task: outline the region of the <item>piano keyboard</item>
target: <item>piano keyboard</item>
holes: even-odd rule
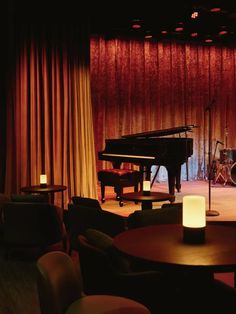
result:
[[[101,154],[104,156],[115,157],[129,158],[138,159],[142,159],[153,160],[156,158],[153,156],[146,156],[132,155],[118,154],[106,153]]]

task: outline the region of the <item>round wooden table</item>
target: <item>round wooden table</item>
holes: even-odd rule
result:
[[[31,186],[27,186],[20,188],[21,192],[28,193],[45,194],[50,195],[50,201],[53,205],[54,203],[54,193],[59,192],[61,192],[62,194],[62,207],[64,210],[64,198],[63,191],[67,189],[67,187],[63,185],[47,185],[46,187],[42,187],[39,185],[33,185]]]
[[[154,202],[167,201],[167,200],[173,203],[175,199],[175,196],[168,193],[158,192],[150,192],[150,195],[144,195],[143,192],[132,192],[128,193],[125,193],[121,195],[121,203],[123,199],[126,200],[137,202],[141,202],[142,205],[141,206],[142,210],[148,209],[152,209],[152,203]]]
[[[115,237],[113,244],[117,249],[127,255],[143,261],[147,262],[149,266],[174,270],[195,270],[211,272],[234,272],[236,268],[236,227],[207,225],[205,243],[199,244],[188,244],[183,242],[183,227],[180,225],[168,224],[166,225],[158,225],[139,228],[130,230],[123,232]]]

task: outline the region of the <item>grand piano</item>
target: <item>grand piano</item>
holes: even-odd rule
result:
[[[187,137],[187,132],[191,132],[197,126],[191,125],[177,127],[134,134],[125,135],[118,139],[106,139],[105,144],[105,150],[98,152],[98,156],[99,160],[111,161],[114,168],[120,168],[122,162],[133,163],[139,165],[140,171],[144,172],[145,180],[150,180],[151,174],[151,169],[152,165],[165,166],[167,170],[168,176],[169,193],[173,195],[175,194],[175,187],[179,193],[181,186],[180,180],[181,176],[181,165],[186,162],[193,153],[193,139]],[[175,137],[170,137],[171,135],[175,135]],[[184,133],[184,137],[180,136]]]

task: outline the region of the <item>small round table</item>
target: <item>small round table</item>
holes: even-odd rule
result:
[[[169,200],[172,204],[175,200],[175,196],[167,193],[159,192],[150,192],[150,194],[148,195],[144,195],[143,192],[132,192],[128,193],[125,193],[121,195],[121,203],[123,199],[126,200],[138,202],[141,202],[142,205],[141,206],[142,210],[148,209],[152,209],[152,203],[155,202],[165,201]]]
[[[199,244],[188,244],[183,242],[183,229],[182,225],[166,224],[164,225],[156,225],[133,229],[121,233],[114,238],[113,245],[119,250],[128,256],[148,262],[150,266],[154,266],[162,267],[166,269],[177,270],[204,270],[210,272],[234,272],[236,268],[236,251],[235,247],[236,239],[236,227],[226,226],[206,225],[206,236],[205,243]]]
[[[54,203],[54,193],[57,192],[61,192],[62,194],[62,207],[64,210],[64,198],[63,191],[67,189],[67,187],[63,185],[47,185],[46,187],[42,187],[39,185],[34,185],[30,186],[26,186],[21,188],[21,192],[28,193],[46,194],[52,196],[50,197],[50,201],[53,205]]]

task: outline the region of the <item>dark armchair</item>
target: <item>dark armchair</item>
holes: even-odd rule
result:
[[[62,218],[61,209],[54,205],[46,203],[41,203],[37,202],[33,203],[17,202],[11,202],[11,201],[4,204],[3,209],[3,240],[6,256],[8,256],[11,249],[16,248],[37,248],[42,253],[51,245],[58,243],[61,243],[62,250],[66,250],[67,236],[66,230]]]
[[[178,224],[182,223],[182,203],[174,203],[172,204],[163,204],[161,208],[157,209],[143,210],[139,211],[135,211],[128,216],[127,221],[127,225],[129,229],[147,226],[149,225],[162,224]]]
[[[113,239],[107,235],[97,230],[92,229],[88,229],[84,235],[79,235],[79,244],[78,248],[80,264],[83,281],[84,292],[88,295],[93,294],[109,294],[127,297],[142,303],[148,307],[152,313],[162,313],[162,311],[168,312],[170,304],[169,299],[177,306],[179,301],[179,297],[174,285],[172,285],[172,281],[166,276],[162,272],[145,270],[141,271],[135,270],[135,264],[120,254],[112,245]]]
[[[78,244],[78,234],[84,234],[88,228],[92,228],[97,229],[113,237],[126,229],[126,218],[117,214],[112,213],[101,208],[99,201],[95,199],[76,196],[72,197],[72,203],[68,205],[68,212],[67,223],[70,242],[70,250],[77,250]]]

